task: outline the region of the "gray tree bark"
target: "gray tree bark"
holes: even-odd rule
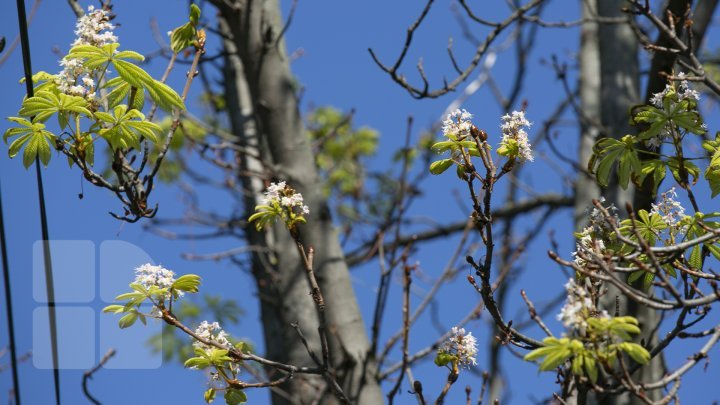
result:
[[[281,33],[283,25],[278,1],[247,0],[231,2],[218,0],[213,2],[220,12],[221,28],[229,34],[224,46],[228,52],[226,70],[226,95],[232,128],[245,146],[258,151],[265,161],[271,163],[278,180],[286,180],[288,184],[302,194],[311,211],[306,224],[300,226],[300,236],[305,246],[315,248],[316,275],[327,305],[326,310],[332,366],[345,393],[355,404],[378,404],[384,402],[375,374],[376,366],[369,352],[369,343],[361,313],[352,287],[348,270],[321,186],[309,140],[306,136],[300,115],[294,82]],[[321,353],[317,331],[319,321],[296,247],[287,230],[277,225],[270,234],[247,228],[249,244],[267,248],[270,253],[257,252],[253,254],[253,270],[259,294],[267,358],[295,365],[314,366],[305,348],[291,324],[297,322],[315,352]],[[298,375],[281,388],[286,393],[274,392],[273,403],[310,403],[324,395],[322,403],[334,403],[322,379]],[[252,211],[265,185],[261,181],[242,176],[242,184],[246,191],[245,206]],[[243,169],[258,170],[263,165],[251,158],[243,157]]]
[[[636,131],[629,124],[628,115],[631,107],[640,102],[640,93],[638,59],[638,42],[630,26],[626,24],[599,24],[595,22],[589,22],[583,25],[580,56],[581,64],[580,86],[581,110],[586,117],[581,133],[579,153],[580,163],[585,164],[592,153],[592,146],[599,135],[618,138]],[[615,178],[605,190],[599,190],[594,180],[581,173],[576,186],[576,228],[581,229],[586,222],[585,209],[601,193],[624,214],[626,203],[634,201],[632,190],[621,190]],[[607,285],[607,292],[601,301],[601,306],[612,314],[617,311],[622,315],[632,315],[638,319],[643,335],[639,339],[651,343],[657,341],[654,329],[659,320],[656,311],[628,302],[616,287]],[[609,17],[621,17],[625,14],[620,10],[626,5],[625,0],[583,0],[583,18],[592,18],[596,16]],[[658,356],[634,376],[639,381],[653,381],[663,375],[662,356]],[[640,403],[638,399],[625,394],[617,397],[592,397],[587,399],[592,403],[633,404]],[[657,393],[647,393],[652,398]]]

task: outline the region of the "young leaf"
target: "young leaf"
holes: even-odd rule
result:
[[[213,388],[209,388],[204,394],[204,399],[207,404],[211,404],[215,399],[216,395],[216,390]]]
[[[138,317],[138,313],[134,311],[129,313],[128,313],[121,318],[118,322],[120,328],[122,329],[127,328],[131,326],[137,321]]]
[[[180,291],[184,291],[192,293],[196,293],[199,291],[199,287],[201,279],[198,275],[192,274],[188,274],[180,277],[172,284],[172,288]]]
[[[23,154],[23,164],[27,168],[39,157],[42,163],[47,166],[51,157],[51,149],[50,142],[55,143],[56,136],[45,129],[45,125],[39,122],[35,123],[31,123],[25,119],[17,117],[10,117],[8,120],[22,126],[11,128],[6,131],[3,137],[6,142],[9,137],[20,135],[9,147],[8,153],[10,158],[15,157],[22,147],[25,147]]]
[[[195,4],[191,4],[190,9],[189,19],[192,24],[196,26],[199,24],[199,19],[201,15],[201,11],[199,7]]]
[[[245,393],[243,391],[231,388],[228,388],[224,396],[227,405],[238,405],[247,402],[247,398]]]
[[[105,313],[111,312],[115,313],[119,313],[124,311],[124,306],[122,305],[112,304],[114,305],[109,305],[104,308],[103,308],[102,312]]]
[[[430,173],[434,175],[438,175],[442,173],[452,166],[454,162],[453,159],[443,159],[433,162],[430,166]]]
[[[645,348],[638,344],[630,342],[624,342],[619,345],[619,348],[625,352],[639,364],[647,364],[650,359],[650,354]]]

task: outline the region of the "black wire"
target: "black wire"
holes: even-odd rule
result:
[[[41,169],[39,159],[36,159],[36,178],[37,182],[43,245],[43,253],[47,295],[51,345],[53,366],[54,388],[56,404],[60,405],[60,382],[58,356],[56,314],[55,306],[54,285],[47,218]],[[28,97],[32,97],[34,94],[27,22],[24,0],[17,0],[18,19],[24,68],[26,89]]]
[[[5,231],[3,209],[2,207],[1,188],[0,186],[0,254],[2,262],[5,296],[8,327],[9,341],[9,345],[11,360],[11,367],[13,382],[13,395],[16,405],[21,405],[19,384],[16,345],[15,340],[14,321],[12,304],[9,269]]]

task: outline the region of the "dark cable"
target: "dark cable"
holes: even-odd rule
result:
[[[51,348],[52,354],[55,395],[56,405],[60,405],[60,383],[58,355],[56,315],[54,289],[54,285],[47,218],[41,169],[39,158],[35,161],[41,224],[41,228],[43,243],[43,254],[48,307]],[[33,97],[34,93],[32,77],[32,73],[27,20],[24,0],[17,0],[18,19],[24,68],[26,89],[28,97]]]
[[[0,254],[2,262],[4,284],[9,340],[9,345],[11,360],[11,372],[12,370],[14,400],[16,405],[21,405],[18,373],[17,356],[17,348],[15,340],[14,322],[11,293],[9,269],[5,231],[1,192],[0,186]]]

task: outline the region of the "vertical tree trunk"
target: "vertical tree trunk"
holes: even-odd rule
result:
[[[582,117],[580,117],[581,130],[579,143],[578,160],[581,170],[578,174],[575,186],[575,204],[574,209],[575,229],[580,232],[587,222],[587,216],[586,211],[592,200],[600,196],[600,189],[594,177],[587,172],[586,166],[592,154],[593,146],[601,133],[600,123],[601,111],[601,101],[598,96],[601,90],[601,81],[600,54],[598,40],[598,23],[591,21],[597,14],[596,0],[580,0],[582,7],[582,18],[589,20],[582,25],[579,59],[580,66],[579,89]]]
[[[639,89],[638,44],[632,29],[626,24],[600,24],[589,22],[583,25],[580,57],[581,61],[580,94],[582,109],[588,120],[584,123],[581,134],[579,156],[581,164],[585,164],[592,152],[592,146],[599,135],[618,138],[635,131],[629,124],[628,116],[630,108],[640,102]],[[600,305],[612,314],[617,310],[623,315],[631,315],[637,317],[644,333],[640,338],[649,343],[656,339],[652,332],[659,319],[656,311],[627,302],[615,287],[609,285]],[[580,173],[576,187],[576,229],[583,228],[586,218],[583,208],[589,206],[591,200],[599,191],[593,180]],[[624,0],[596,0],[583,2],[583,18],[604,17],[621,17],[625,14],[620,10],[626,5]],[[622,214],[627,203],[632,201],[633,194],[628,190],[622,190],[614,179],[602,193],[609,203],[615,204]],[[662,375],[662,360],[659,356],[634,376],[639,381],[649,381]],[[626,394],[617,397],[607,398],[593,396],[587,399],[594,403],[635,404],[639,400]],[[620,301],[616,303],[616,297],[620,297]],[[656,393],[647,393],[651,396]]]
[[[228,53],[227,99],[233,130],[244,139],[245,144],[261,150],[263,159],[272,163],[278,177],[303,194],[306,203],[311,209],[307,224],[300,226],[300,234],[305,246],[314,248],[316,273],[320,287],[325,297],[332,365],[347,396],[354,402],[365,404],[378,404],[384,401],[374,374],[376,366],[373,361],[367,362],[369,343],[359,307],[351,284],[348,270],[321,186],[309,140],[305,135],[299,111],[294,82],[281,34],[282,24],[278,0],[260,1],[247,0],[232,2],[214,1],[231,36],[226,42]],[[316,352],[320,352],[317,336],[318,320],[295,246],[287,231],[278,226],[267,236],[248,229],[248,237],[253,242],[271,249],[273,254],[254,253],[253,272],[257,280],[268,358],[297,365],[312,365],[308,354],[290,323],[297,322]],[[302,403],[310,403],[322,394],[324,382],[296,376],[284,389],[296,400]],[[242,185],[250,191],[245,204],[252,209],[261,188],[257,181],[245,179]],[[248,130],[248,123],[254,123],[258,137]],[[273,397],[274,403],[286,403],[280,394]],[[246,160],[249,169],[260,163]],[[321,403],[333,403],[330,398]]]

